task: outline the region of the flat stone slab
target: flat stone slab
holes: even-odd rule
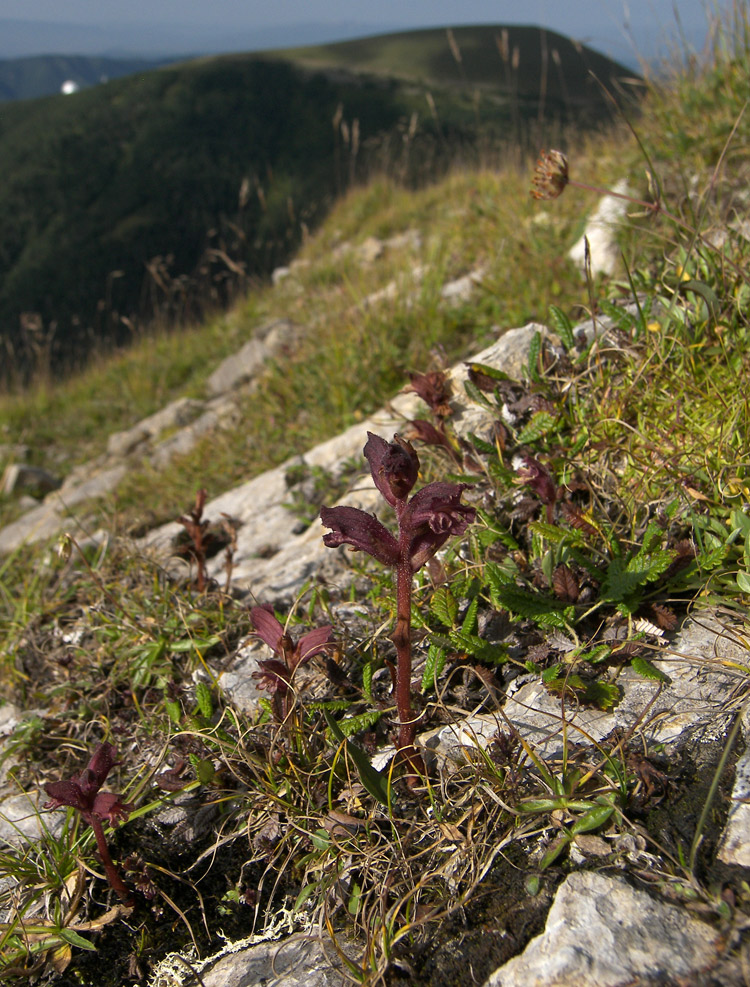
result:
[[[59,811],[53,812],[43,811],[42,806],[48,799],[44,793],[31,792],[27,793],[23,792],[0,800],[0,843],[18,847],[40,840],[47,832],[56,838],[61,834],[65,819],[65,812]]]
[[[483,987],[617,987],[638,982],[641,977],[662,978],[684,977],[709,968],[716,962],[720,936],[718,932],[680,908],[633,888],[622,879],[589,872],[571,874],[558,890],[542,934],[531,941],[525,950],[491,975]]]

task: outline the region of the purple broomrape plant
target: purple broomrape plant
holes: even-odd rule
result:
[[[551,524],[554,520],[554,506],[561,496],[561,492],[555,483],[548,469],[538,461],[528,455],[523,457],[522,464],[518,470],[518,482],[529,486],[545,506],[547,522]]]
[[[259,671],[252,674],[257,679],[259,687],[268,690],[273,696],[272,703],[274,712],[279,720],[283,721],[290,711],[293,699],[293,677],[296,669],[316,655],[327,650],[331,644],[332,627],[328,625],[305,632],[296,643],[275,616],[271,608],[266,606],[255,606],[250,613],[251,620],[259,637],[266,643],[278,657],[259,661]]]
[[[116,763],[114,746],[105,742],[96,748],[86,768],[79,774],[68,779],[45,784],[45,790],[50,799],[45,808],[55,809],[63,807],[71,807],[78,811],[85,822],[91,825],[108,881],[125,905],[133,906],[133,896],[124,883],[110,856],[103,829],[103,822],[107,821],[115,827],[120,821],[126,821],[133,806],[122,801],[123,795],[100,791],[111,769]]]
[[[330,530],[324,537],[325,546],[334,547],[346,544],[363,551],[395,570],[397,605],[396,626],[392,637],[397,653],[397,666],[391,670],[399,719],[398,747],[413,772],[424,773],[424,765],[414,745],[416,726],[411,704],[411,595],[413,574],[441,549],[450,537],[463,534],[476,517],[475,509],[461,503],[461,496],[467,485],[439,482],[429,483],[410,498],[410,493],[418,478],[419,459],[412,445],[397,435],[391,443],[370,432],[364,450],[376,487],[395,512],[398,525],[398,537],[394,537],[373,515],[353,507],[321,508],[321,522]]]

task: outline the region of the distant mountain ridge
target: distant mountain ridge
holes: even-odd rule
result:
[[[147,23],[81,24],[61,21],[51,22],[4,18],[0,17],[0,59],[63,54],[120,59],[138,59],[171,60],[202,55],[285,47],[291,45],[314,44],[374,34],[379,30],[389,30],[389,25],[376,26],[363,22],[305,22],[273,27],[254,27],[250,18],[248,26],[232,28],[220,23],[207,27],[173,21],[163,23],[150,17]]]
[[[560,137],[566,127],[600,125],[613,111],[592,73],[611,91],[620,91],[632,74],[622,66],[559,35],[537,29],[489,27],[410,32],[293,51],[207,57],[126,76],[72,95],[0,104],[0,314],[0,345],[22,367],[27,350],[50,345],[55,361],[79,362],[102,344],[125,341],[136,326],[154,316],[179,322],[202,314],[205,305],[224,304],[245,277],[263,277],[289,257],[305,231],[320,220],[337,194],[375,169],[410,183],[430,181],[456,160],[470,161],[477,151],[514,143],[530,148]]]
[[[34,99],[60,93],[64,84],[69,81],[78,89],[85,88],[138,72],[151,71],[174,60],[119,59],[78,55],[38,55],[0,61],[0,101]]]

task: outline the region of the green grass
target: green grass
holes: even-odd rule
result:
[[[747,32],[723,33],[710,66],[689,69],[651,94],[631,134],[627,128],[567,144],[572,178],[604,186],[629,173],[636,198],[650,200],[646,168],[678,222],[635,208],[620,241],[627,270],[587,286],[565,257],[597,195],[570,187],[554,202],[531,200],[528,167],[458,171],[429,187],[410,192],[383,178],[349,193],[300,252],[306,265],[276,287],[254,290],[227,315],[180,333],[156,334],[66,383],[44,385],[0,402],[6,434],[32,444],[41,463],[71,465],[102,449],[109,429],[124,427],[182,393],[200,397],[206,376],[265,320],[284,315],[307,328],[298,347],[264,374],[237,427],[218,431],[166,471],[133,470],[100,513],[102,524],[126,531],[185,512],[201,485],[213,496],[365,417],[442,351],[447,364],[477,352],[504,329],[533,320],[553,322],[567,354],[550,371],[534,359],[524,380],[472,393],[501,422],[503,404],[518,402],[520,416],[458,465],[434,449],[420,449],[425,481],[474,470],[481,519],[429,574],[414,578],[415,647],[429,659],[414,699],[432,726],[470,707],[497,708],[496,694],[514,670],[538,675],[552,694],[607,710],[617,701],[621,668],[658,679],[639,620],[672,627],[697,600],[714,601],[744,617],[750,592],[750,404],[748,397],[750,318],[746,240],[735,232],[719,247],[707,238],[738,215],[750,154],[744,106],[750,54]],[[290,635],[333,620],[338,646],[334,663],[314,665],[309,692],[301,685],[286,722],[276,723],[268,701],[250,715],[233,709],[215,680],[250,628],[247,604],[214,588],[207,594],[174,582],[117,538],[104,556],[52,555],[48,546],[18,552],[0,568],[0,671],[6,696],[40,712],[12,738],[14,779],[25,790],[81,769],[96,742],[112,738],[124,759],[112,784],[138,806],[111,841],[128,885],[154,889],[158,905],[125,922],[104,908],[105,885],[79,862],[98,868],[88,833],[71,828],[33,853],[1,856],[0,867],[15,885],[17,915],[0,930],[0,971],[24,981],[37,957],[69,964],[81,983],[92,983],[105,954],[116,984],[128,967],[195,940],[203,954],[216,947],[219,931],[246,936],[251,902],[258,928],[283,904],[338,929],[351,920],[369,945],[357,975],[374,977],[426,941],[491,878],[514,908],[525,909],[539,885],[551,892],[576,833],[644,833],[636,773],[617,738],[601,743],[595,761],[567,744],[559,764],[501,735],[485,753],[473,752],[452,776],[410,790],[401,777],[368,774],[364,750],[386,742],[395,725],[388,672],[395,604],[390,572],[360,563],[352,598],[365,612],[335,623],[336,588],[311,583],[288,614]],[[678,882],[719,922],[729,913],[702,837],[705,812],[683,847],[648,845],[667,887]],[[155,839],[147,822],[170,796],[154,776],[174,768],[213,813],[214,845]],[[578,352],[569,329],[589,306],[618,318],[618,345]],[[413,229],[420,231],[422,247],[390,251],[369,267],[334,247]],[[481,265],[485,280],[471,302],[452,309],[440,300],[441,285]],[[544,506],[513,463],[519,455],[532,456],[549,472],[555,494]],[[378,307],[362,309],[362,300],[420,263],[423,281]],[[517,630],[522,649],[490,641],[481,628],[498,615]],[[562,818],[564,827],[529,871],[527,848]],[[731,881],[738,922],[750,909],[746,884]],[[711,112],[710,140],[700,142],[695,107]],[[86,917],[81,913],[83,889],[93,889]],[[621,303],[637,299],[633,315],[622,315]],[[91,923],[106,913],[108,924],[99,934]],[[563,653],[550,631],[573,643]],[[325,714],[351,739],[343,742]]]

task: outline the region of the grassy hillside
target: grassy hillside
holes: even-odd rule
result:
[[[471,398],[493,416],[491,437],[456,443],[451,420],[435,416],[448,445],[416,444],[423,463],[418,484],[462,478],[479,515],[413,583],[414,649],[426,662],[410,691],[426,725],[454,722],[468,710],[501,710],[509,684],[521,674],[560,702],[567,722],[574,709],[616,707],[623,678],[637,676],[667,686],[651,662],[680,621],[699,603],[716,603],[734,643],[732,715],[748,701],[747,606],[750,595],[750,400],[750,248],[742,219],[750,164],[750,29],[746,4],[722,33],[708,65],[686,64],[667,82],[652,86],[633,132],[625,127],[569,141],[569,174],[547,174],[545,202],[529,197],[534,161],[492,169],[464,168],[413,191],[384,177],[349,192],[302,247],[293,276],[247,292],[227,313],[180,333],[155,333],[63,382],[0,398],[2,441],[27,443],[43,463],[63,472],[102,449],[109,431],[131,424],[180,394],[200,395],[209,373],[270,317],[287,316],[307,329],[298,347],[268,367],[236,424],[218,428],[194,451],[159,471],[136,464],[107,504],[86,510],[91,530],[103,525],[112,538],[98,550],[79,550],[68,540],[20,551],[0,563],[0,671],[3,693],[30,713],[10,738],[13,792],[76,776],[101,740],[117,744],[118,760],[105,787],[128,803],[131,818],[106,836],[138,908],[125,912],[105,883],[92,829],[71,807],[64,827],[27,852],[0,850],[0,906],[15,909],[0,930],[0,978],[109,987],[145,981],[164,952],[194,947],[202,956],[262,925],[283,906],[342,938],[353,925],[367,944],[359,981],[401,984],[415,968],[424,987],[444,985],[447,954],[484,982],[499,959],[520,951],[541,926],[554,889],[579,860],[569,851],[576,832],[600,843],[583,868],[624,873],[710,924],[723,943],[721,959],[741,967],[750,906],[746,869],[716,865],[716,838],[730,806],[731,738],[710,744],[714,761],[645,749],[640,729],[610,734],[592,752],[562,730],[562,759],[526,757],[511,731],[498,733],[486,756],[474,752],[454,774],[408,784],[402,768],[374,778],[365,753],[388,742],[399,721],[390,691],[397,602],[389,570],[376,563],[358,568],[352,592],[315,578],[299,601],[274,601],[293,641],[310,628],[334,622],[336,653],[310,661],[312,685],[268,691],[254,714],[237,709],[218,680],[252,628],[253,596],[174,580],[132,545],[131,535],[190,509],[199,486],[213,496],[356,422],[407,382],[408,374],[467,358],[508,328],[534,318],[556,327],[562,353],[538,353],[517,382],[476,371]],[[634,198],[618,236],[623,265],[615,275],[586,282],[566,256],[601,193],[624,177]],[[208,833],[166,839],[158,816],[180,786],[206,813]],[[580,348],[570,326],[586,314],[609,314],[618,322],[614,345]],[[357,246],[414,229],[420,245],[395,248],[370,264],[358,260]],[[483,267],[482,289],[454,307],[440,296],[445,281]],[[379,305],[362,306],[364,298],[395,280],[401,287]],[[741,983],[720,967],[697,975],[696,982]],[[328,504],[337,502],[336,477],[320,476]],[[357,740],[355,750],[336,733],[331,720]],[[418,286],[408,275],[418,264],[425,272]],[[508,915],[522,917],[509,937]]]
[[[344,69],[353,72],[399,78],[430,85],[472,86],[488,96],[546,101],[559,115],[584,106],[593,114],[600,114],[607,109],[607,98],[600,85],[617,92],[630,88],[633,81],[631,71],[586,46],[560,34],[533,26],[474,25],[443,29],[429,29],[390,34],[325,45],[280,50],[270,54],[305,66]]]
[[[304,52],[276,60],[248,55],[203,59],[119,80],[71,96],[0,106],[0,266],[6,274],[0,287],[0,329],[7,354],[6,371],[46,358],[56,364],[79,360],[108,341],[123,342],[143,320],[156,316],[182,324],[225,302],[248,278],[262,277],[283,260],[325,213],[336,194],[374,169],[386,169],[412,184],[438,175],[453,159],[478,155],[480,149],[527,142],[530,127],[539,135],[557,133],[565,121],[601,119],[602,98],[582,73],[589,60],[558,38],[551,63],[567,80],[562,99],[551,100],[552,80],[542,69],[534,84],[530,59],[505,73],[492,28],[470,35],[482,49],[483,100],[474,100],[475,70],[463,81],[451,73],[441,82],[448,43],[444,34],[431,32],[367,42],[368,50],[387,49],[381,61],[400,76],[353,73],[357,50],[335,48],[345,66],[307,66]],[[429,75],[418,84],[401,78],[422,50]],[[597,61],[597,67],[612,74],[617,67]],[[534,32],[522,36],[531,47]]]

